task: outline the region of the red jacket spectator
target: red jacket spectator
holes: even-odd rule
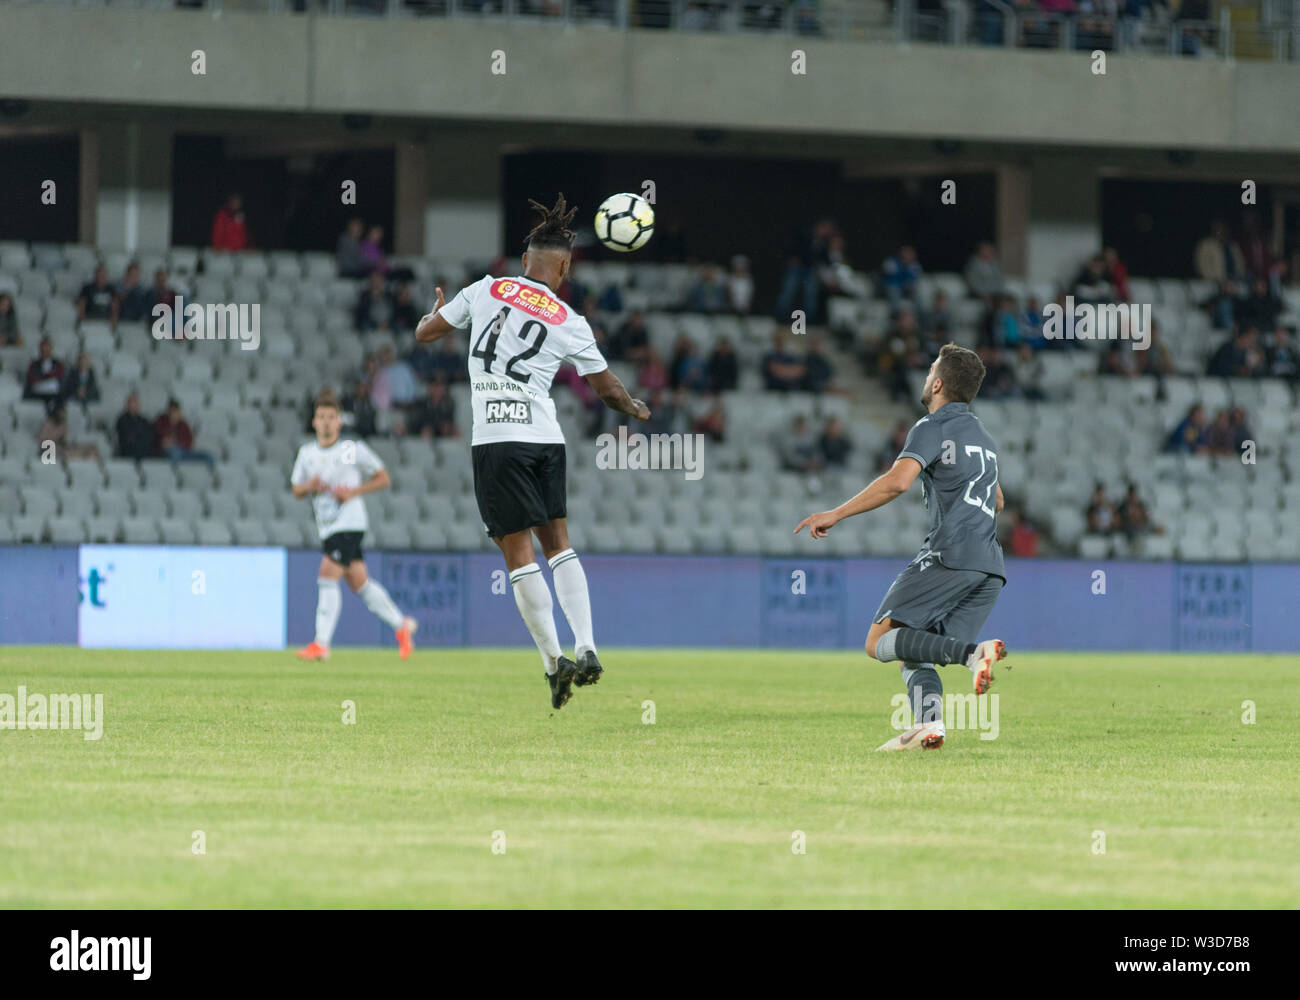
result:
[[[171,408],[156,419],[154,426],[156,446],[161,453],[165,454],[168,449],[178,446],[188,452],[193,446],[193,433],[187,422],[178,415],[173,420]]]
[[[224,205],[215,212],[212,230],[211,244],[214,249],[226,251],[240,251],[249,248],[251,244],[242,207],[242,198],[236,194],[229,197]]]

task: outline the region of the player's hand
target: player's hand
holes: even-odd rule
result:
[[[651,412],[646,404],[642,400],[636,399],[632,399],[633,411],[631,415],[642,421],[646,421],[651,417]]]
[[[330,491],[339,503],[344,503],[356,496],[358,493],[357,489],[345,486],[336,486]]]
[[[305,484],[305,488],[308,493],[315,494],[327,491],[328,488],[319,477],[314,477]]]
[[[811,538],[826,538],[829,529],[838,523],[838,518],[830,510],[812,514],[805,518],[794,530],[794,534],[798,534],[804,526],[809,526]]]
[[[445,304],[444,293],[442,287],[435,287],[435,297],[436,301],[434,309],[431,311],[431,315],[437,313]]]

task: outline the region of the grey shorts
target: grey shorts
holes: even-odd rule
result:
[[[1004,584],[1000,577],[979,571],[950,569],[934,559],[913,561],[899,574],[885,595],[873,619],[877,624],[888,618],[908,627],[954,637],[970,642],[976,642]]]

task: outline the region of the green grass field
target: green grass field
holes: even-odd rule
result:
[[[606,678],[553,713],[533,650],[420,651],[405,664],[392,651],[340,651],[325,665],[301,665],[288,653],[186,653],[0,648],[0,693],[101,692],[107,722],[99,742],[72,731],[0,731],[0,907],[1294,907],[1300,899],[1300,669],[1295,657],[1013,654],[998,676],[999,738],[954,731],[938,752],[873,753],[886,738],[899,671],[852,653],[605,650]],[[948,689],[969,690],[969,673],[949,667]],[[356,702],[356,724],[342,724],[344,699]],[[1257,722],[1244,725],[1242,702],[1257,705]],[[205,832],[206,854],[191,852],[196,830]],[[791,851],[795,830],[806,836],[806,854]],[[645,700],[655,702],[655,724],[642,723]],[[505,832],[505,853],[492,852],[494,830]],[[1105,854],[1094,853],[1094,831],[1105,831]]]

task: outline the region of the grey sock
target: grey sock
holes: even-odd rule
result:
[[[902,667],[902,675],[908,691],[909,702],[912,706],[915,723],[941,722],[943,718],[943,685],[939,674],[930,663],[905,662]]]
[[[897,658],[906,661],[942,665],[958,663],[963,665],[976,648],[976,644],[911,628],[903,627],[886,634],[894,636],[892,650]],[[876,648],[879,652],[879,641]]]

